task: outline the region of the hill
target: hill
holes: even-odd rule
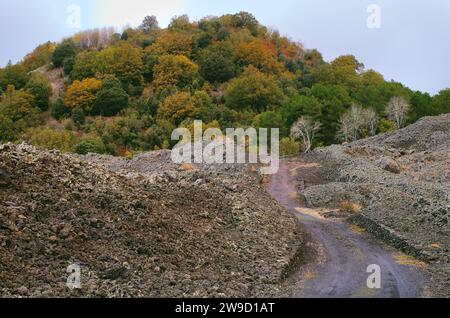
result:
[[[325,61],[317,50],[304,48],[301,44],[262,25],[249,13],[242,12],[192,21],[185,15],[174,18],[166,29],[161,29],[155,17],[146,17],[140,27],[126,29],[119,33],[112,28],[83,31],[58,43],[45,43],[39,46],[19,63],[0,69],[0,141],[25,141],[36,146],[84,154],[88,152],[124,156],[156,149],[169,148],[174,145],[170,138],[172,130],[177,127],[191,127],[194,119],[201,119],[208,127],[255,127],[280,128],[284,141],[282,152],[288,154],[295,153],[297,140],[289,140],[291,127],[301,116],[321,125],[312,144],[320,147],[345,140],[350,141],[399,128],[416,121],[421,117],[450,112],[450,90],[445,90],[432,97],[425,93],[411,91],[400,83],[385,80],[379,72],[368,69],[352,55],[343,55],[330,62]],[[396,105],[403,105],[396,114]]]

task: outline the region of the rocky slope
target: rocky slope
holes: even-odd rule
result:
[[[235,297],[270,296],[279,294],[279,285],[295,263],[302,249],[303,234],[294,218],[266,194],[260,175],[243,166],[204,167],[189,165],[178,166],[171,163],[168,152],[153,152],[129,161],[110,157],[62,155],[54,151],[41,151],[24,144],[18,145],[0,145],[0,297],[67,297],[209,297],[218,296]],[[70,290],[66,285],[68,266],[75,263],[82,265],[81,289]]]
[[[437,117],[424,118],[417,123],[401,130],[345,145],[318,149],[309,156],[307,160],[320,163],[318,171],[323,181],[300,189],[309,206],[338,208],[343,202],[348,201],[362,207],[361,211],[354,213],[350,220],[365,228],[371,233],[405,252],[429,262],[435,286],[439,295],[449,296],[450,274],[450,114]]]

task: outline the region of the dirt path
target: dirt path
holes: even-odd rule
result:
[[[299,220],[310,233],[315,243],[322,252],[320,257],[311,264],[306,264],[298,275],[303,277],[302,287],[293,294],[294,297],[325,298],[372,297],[380,298],[417,297],[422,297],[425,275],[421,268],[423,264],[382,246],[365,235],[340,220],[323,218],[314,210],[306,209],[296,195],[296,177],[298,173],[308,173],[308,169],[302,169],[302,164],[298,162],[282,161],[278,174],[272,176],[269,191],[273,197],[297,216]],[[367,280],[371,273],[367,272],[368,266],[374,264],[379,265],[381,269],[381,289],[371,289],[367,287]]]

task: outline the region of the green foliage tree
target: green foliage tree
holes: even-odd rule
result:
[[[60,97],[53,103],[52,107],[52,111],[51,113],[54,118],[58,120],[62,119],[63,118],[70,117],[71,115],[71,110],[64,105],[64,99],[61,97]]]
[[[74,134],[68,131],[58,131],[48,128],[40,127],[28,129],[25,135],[25,139],[32,145],[52,150],[55,149],[59,150],[63,152],[67,152],[71,151],[73,147],[76,142],[76,138]]]
[[[255,128],[269,128],[267,129],[274,128],[278,128],[282,129],[284,125],[284,121],[280,112],[272,111],[266,111],[255,116],[252,126]]]
[[[28,82],[29,78],[25,69],[22,65],[18,64],[14,65],[10,61],[5,68],[0,69],[0,89],[4,91],[7,89],[8,85],[13,85],[15,89],[19,90],[23,88],[26,84]]]
[[[211,83],[222,83],[227,81],[234,77],[236,71],[235,69],[233,48],[229,42],[222,42],[211,46],[201,52],[200,55],[199,62],[201,75],[208,81]]]
[[[82,80],[86,78],[93,77],[105,70],[100,60],[99,53],[95,51],[83,51],[77,55],[74,61],[74,64],[70,73],[73,80]]]
[[[72,119],[74,123],[78,128],[85,124],[86,121],[85,114],[84,110],[80,107],[77,107],[72,110]]]
[[[78,154],[85,155],[89,153],[92,153],[101,154],[105,153],[105,147],[101,139],[99,138],[87,137],[85,138],[84,138],[73,147],[73,151]]]
[[[52,94],[52,88],[48,79],[43,75],[39,73],[34,73],[31,77],[27,84],[26,83],[25,89],[34,96],[35,101],[34,105],[40,109],[40,110],[44,111],[48,110],[50,97]]]
[[[273,77],[262,73],[254,67],[250,66],[245,69],[243,74],[237,78],[231,81],[226,93],[226,105],[231,108],[242,110],[253,110],[259,112],[265,111],[271,107],[278,106],[282,103],[285,97],[281,89]]]
[[[8,117],[0,113],[0,142],[3,142],[14,141],[17,139],[18,135],[17,131],[12,120]]]
[[[0,114],[4,117],[4,121],[7,125],[9,119],[14,125],[14,132],[16,136],[28,128],[37,126],[42,123],[42,118],[38,109],[34,105],[34,97],[30,93],[23,91],[16,91],[12,85],[8,86],[6,93],[2,97],[0,104]]]
[[[431,113],[426,115],[435,115],[447,113],[450,113],[450,89],[446,89],[439,92],[440,93],[433,98],[432,107]]]
[[[321,116],[323,107],[322,103],[316,98],[312,96],[296,95],[289,100],[284,104],[280,110],[285,121],[287,127],[291,127],[297,119],[303,116],[307,116],[311,118],[315,121],[320,121]]]
[[[411,110],[409,114],[408,121],[409,123],[413,123],[422,117],[427,116],[434,115],[438,113],[433,107],[433,99],[428,93],[424,93],[417,91],[412,94],[410,101],[411,106]]]
[[[75,57],[75,56],[77,52],[76,44],[70,39],[66,39],[56,46],[56,47],[53,53],[52,58],[53,65],[56,67],[62,67],[65,59],[71,57]]]
[[[103,80],[102,86],[100,90],[97,94],[95,103],[94,104],[94,114],[99,114],[103,116],[113,116],[117,114],[128,105],[128,95],[122,87],[120,81],[114,77],[109,77]]]

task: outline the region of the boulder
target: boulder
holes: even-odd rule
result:
[[[389,157],[383,157],[376,161],[376,165],[383,169],[392,173],[398,174],[402,172],[402,168],[399,163],[395,160]]]

